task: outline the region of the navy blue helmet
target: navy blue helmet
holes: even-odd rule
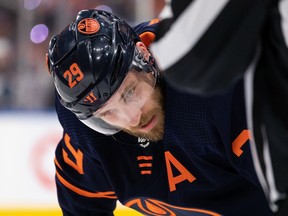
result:
[[[144,61],[135,48],[136,43],[141,40],[134,30],[123,20],[111,13],[104,11],[92,9],[94,10],[83,10],[78,13],[76,20],[69,25],[62,31],[50,39],[47,62],[49,70],[53,78],[60,102],[65,107],[75,113],[78,118],[83,121],[90,118],[97,109],[108,101],[113,94],[119,87],[132,65],[140,70],[148,72],[153,71],[155,65],[154,60],[150,62]],[[99,118],[97,123],[100,128],[102,133],[109,134],[115,133],[112,128]],[[94,127],[95,130],[99,130]]]

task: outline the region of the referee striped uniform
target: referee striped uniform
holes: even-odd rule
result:
[[[167,2],[162,14],[162,18],[156,40],[151,46],[151,50],[157,60],[159,67],[170,82],[192,93],[207,94],[212,94],[223,91],[240,79],[245,79],[245,93],[246,109],[248,126],[253,132],[253,139],[250,145],[256,173],[269,202],[272,210],[277,215],[288,215],[288,203],[287,199],[288,185],[288,0],[192,0],[188,1],[172,0]]]

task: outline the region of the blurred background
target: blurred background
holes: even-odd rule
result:
[[[53,163],[55,147],[61,136],[61,129],[54,111],[54,88],[46,67],[45,56],[50,38],[70,23],[76,16],[79,10],[91,8],[96,8],[112,12],[124,19],[133,26],[141,22],[156,18],[159,14],[164,4],[164,0],[15,0],[11,1],[0,0],[0,116],[0,215],[61,215],[58,207],[54,182],[54,167]],[[126,215],[135,215],[129,211]],[[119,216],[123,209],[119,208]]]

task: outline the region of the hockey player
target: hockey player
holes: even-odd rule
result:
[[[105,11],[91,10],[82,10],[71,24],[51,39],[47,59],[48,66],[56,88],[56,100],[55,105],[59,120],[63,128],[63,137],[58,144],[55,157],[57,190],[59,203],[65,216],[112,215],[118,199],[123,205],[134,209],[145,215],[210,216],[237,216],[272,215],[255,173],[249,147],[250,133],[246,127],[243,97],[243,87],[241,81],[223,93],[207,97],[202,97],[184,92],[171,86],[158,72],[154,59],[147,47],[154,38],[154,34],[157,24],[156,20],[140,24],[133,29],[127,23],[116,16]]]

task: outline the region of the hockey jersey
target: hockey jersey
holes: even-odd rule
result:
[[[213,216],[223,215],[228,216],[258,215],[267,216],[271,215],[266,199],[255,174],[249,148],[250,133],[246,126],[242,81],[230,88],[227,92],[211,96],[203,97],[184,92],[172,86],[167,81],[163,80],[163,85],[165,96],[165,126],[163,139],[158,142],[154,142],[120,132],[113,136],[106,136],[92,130],[79,121],[75,115],[62,106],[56,96],[55,105],[59,120],[63,128],[63,137],[57,146],[55,159],[58,200],[64,216],[88,216],[113,215],[117,199],[124,205],[138,211],[144,215]],[[145,22],[134,28],[140,36],[146,35],[147,43],[152,42],[156,24]]]

